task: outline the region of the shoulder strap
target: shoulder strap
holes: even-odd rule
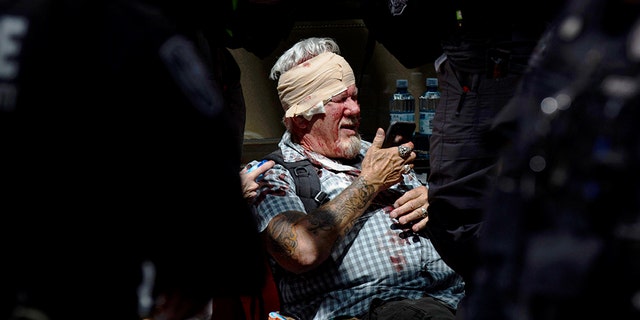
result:
[[[322,191],[320,181],[316,169],[308,159],[306,159],[294,162],[284,162],[281,150],[277,149],[263,158],[272,160],[288,169],[294,179],[297,192],[297,194],[301,199],[308,213],[309,212],[329,200],[327,194]]]

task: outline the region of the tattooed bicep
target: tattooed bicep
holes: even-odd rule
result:
[[[294,253],[298,243],[296,231],[295,229],[298,224],[297,222],[305,217],[305,213],[296,211],[286,211],[274,217],[270,222],[267,228],[267,232],[270,239],[271,249],[276,252],[290,256]]]

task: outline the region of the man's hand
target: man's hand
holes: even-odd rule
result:
[[[404,225],[409,224],[413,224],[411,229],[415,232],[419,231],[425,227],[428,221],[427,207],[429,206],[428,201],[428,190],[426,186],[421,186],[406,192],[395,201],[393,210],[389,214],[391,218],[396,218],[400,224]]]
[[[252,170],[248,170],[253,167],[250,165],[245,166],[240,172],[241,181],[243,194],[243,197],[248,201],[252,200],[257,194],[257,190],[259,185],[255,180],[262,174],[273,167],[276,163],[272,160],[268,160],[261,165],[256,167]]]
[[[385,135],[384,129],[378,128],[371,147],[367,152],[363,160],[362,165],[361,177],[365,178],[369,184],[381,187],[381,191],[402,180],[402,174],[413,168],[412,161],[416,158],[416,154],[412,151],[404,158],[400,156],[399,148],[404,147],[413,150],[414,144],[410,142],[397,146],[386,148],[381,148]]]

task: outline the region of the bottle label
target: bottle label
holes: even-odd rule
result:
[[[390,122],[398,121],[402,121],[401,118],[402,118],[401,115],[403,114],[395,112],[391,112],[390,115]]]
[[[435,112],[420,112],[419,131],[420,134],[431,135],[433,131],[433,126],[432,122],[435,115]]]
[[[410,93],[406,92],[395,92],[390,100],[389,108],[391,121],[400,121],[415,122],[415,99]]]
[[[413,113],[401,112],[391,112],[390,115],[390,120],[391,122],[396,121],[406,121],[411,122],[415,121],[415,117]]]

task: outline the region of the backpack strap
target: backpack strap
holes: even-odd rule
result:
[[[284,162],[281,150],[277,149],[264,157],[266,159],[272,160],[288,169],[294,180],[297,194],[301,199],[308,213],[329,200],[328,195],[322,191],[320,181],[316,169],[310,161],[306,159],[294,162]]]

